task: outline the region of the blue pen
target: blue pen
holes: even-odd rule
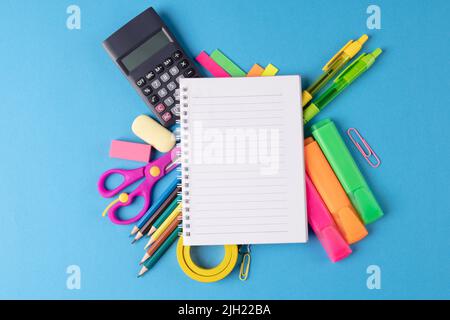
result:
[[[169,185],[164,191],[160,197],[153,204],[147,212],[141,219],[138,225],[134,226],[131,232],[130,236],[135,235],[144,225],[156,211],[176,188],[179,182],[179,178],[176,174],[169,178],[172,179],[172,180]]]

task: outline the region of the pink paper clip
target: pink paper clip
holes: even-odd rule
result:
[[[377,155],[366,141],[361,135],[357,129],[355,128],[348,128],[347,133],[353,143],[357,148],[359,152],[360,152],[371,167],[376,168],[380,166],[381,162],[378,156]],[[365,148],[367,150],[364,150],[360,143],[356,141],[352,132],[353,132]]]

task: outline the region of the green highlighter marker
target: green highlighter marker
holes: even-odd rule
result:
[[[344,142],[335,125],[330,119],[325,119],[315,124],[311,127],[313,136],[318,143],[351,201],[360,215],[362,220],[366,224],[373,222],[383,216],[382,210],[376,200],[355,162]]]
[[[356,79],[372,66],[376,59],[382,52],[381,48],[377,48],[371,53],[365,54],[367,53],[362,54],[352,63],[334,80],[332,85],[321,95],[317,98],[313,100],[309,106],[303,111],[304,125],[308,122],[342,91]]]

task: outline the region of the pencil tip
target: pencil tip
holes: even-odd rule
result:
[[[130,234],[130,236],[132,236],[139,231],[139,228],[136,226],[134,226]]]
[[[147,253],[145,253],[145,254],[141,260],[140,263],[141,266],[149,257],[149,254]]]
[[[153,243],[152,239],[150,239],[145,246],[144,249],[146,249]]]
[[[138,277],[141,277],[148,269],[144,266],[143,266],[139,272]]]
[[[134,240],[130,243],[133,244],[136,242],[136,239],[132,239]]]

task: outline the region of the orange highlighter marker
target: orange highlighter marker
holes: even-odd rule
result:
[[[326,205],[337,225],[344,238],[348,244],[354,243],[364,238],[369,233],[359,218],[349,199],[321,150],[317,142],[311,137],[304,140],[305,148],[304,154],[306,171]]]

